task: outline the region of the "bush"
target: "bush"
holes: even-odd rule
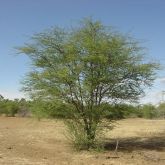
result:
[[[72,119],[70,122],[70,120],[66,122],[65,122],[68,128],[69,136],[70,134],[69,138],[70,140],[73,144],[75,148],[75,149],[80,150],[85,150],[90,148],[88,147],[92,144],[94,144],[94,141],[91,141],[91,139],[88,139],[87,135],[85,134],[84,127],[83,123],[79,122],[81,123],[74,122]]]
[[[106,132],[113,129],[114,128],[113,121],[105,120],[105,118],[103,122],[98,125],[93,123],[91,128],[92,132],[96,138],[92,138],[87,135],[84,130],[85,124],[84,126],[83,121],[79,121],[79,122],[72,120],[68,119],[64,121],[68,129],[68,132],[67,136],[68,138],[71,142],[76,150],[92,150],[99,151],[103,150],[103,143],[99,140],[103,138]]]
[[[17,114],[21,116],[26,116],[29,112],[29,106],[28,102],[24,99],[18,100],[19,99],[12,100],[4,99],[2,100],[1,98],[0,103],[0,114],[5,114],[6,116],[10,116],[14,117]]]
[[[42,118],[70,118],[72,113],[71,112],[75,109],[73,108],[69,104],[65,104],[61,102],[56,100],[57,101],[46,101],[40,100],[36,100],[32,102],[31,101],[31,105],[30,108],[33,115],[34,116],[38,118],[40,120]]]
[[[137,112],[138,108],[136,106],[125,104],[117,104],[115,105],[105,104],[104,103],[103,108],[106,113],[105,114],[105,118],[114,120],[118,119],[122,119],[130,117],[137,117],[138,115],[138,110]]]
[[[159,118],[161,118],[165,119],[165,103],[161,103],[157,108],[157,117]]]
[[[12,102],[7,106],[8,116],[14,117],[17,113],[19,110],[19,105],[16,103]]]
[[[141,115],[141,117],[149,119],[152,119],[157,117],[157,111],[155,107],[156,106],[154,106],[150,104],[145,104],[147,105],[144,105],[140,107],[140,111],[139,115]]]

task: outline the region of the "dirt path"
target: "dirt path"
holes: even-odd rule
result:
[[[44,120],[40,122],[36,120],[27,118],[10,118],[0,117],[0,165],[143,165],[165,165],[165,120],[155,120],[133,119],[129,119],[120,121],[116,128],[111,133],[109,132],[107,133],[105,138],[106,142],[105,147],[106,147],[106,151],[102,153],[86,152],[84,151],[77,153],[73,150],[69,142],[64,134],[65,128],[62,121],[58,120]],[[118,155],[114,154],[115,143],[115,139],[119,139]]]

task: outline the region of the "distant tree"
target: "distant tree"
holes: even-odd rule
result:
[[[48,101],[48,100],[45,101],[40,99],[36,99],[36,100],[31,101],[30,108],[31,111],[33,116],[37,118],[39,120],[43,118],[62,118],[62,119],[66,118],[66,119],[70,118],[72,109],[71,108],[70,106],[67,106],[67,104],[61,102],[56,100],[56,102],[52,101]]]
[[[146,104],[140,107],[140,109],[141,117],[149,119],[156,118],[157,117],[157,113],[156,108],[154,105],[150,104]]]
[[[17,113],[18,116],[23,117],[27,117],[31,116],[30,107],[31,101],[27,101],[26,99],[22,98],[19,100],[18,101],[19,109]]]
[[[1,94],[0,96],[0,101],[3,101],[4,99],[4,98]]]
[[[1,94],[0,97],[0,114],[3,114],[5,105],[4,104],[4,98]]]
[[[160,118],[164,118],[165,120],[165,103],[163,103],[159,104],[159,106],[157,108],[157,116]]]
[[[105,117],[111,119],[120,119],[127,118],[138,117],[138,107],[134,105],[130,104],[123,104],[125,103],[121,104],[121,103],[119,104],[113,104],[115,105],[105,104],[103,107],[103,109],[107,111],[107,113]]]
[[[8,99],[4,99],[2,96],[0,99],[0,114],[5,114],[6,116],[10,116],[14,117],[16,114],[23,117],[24,116],[29,116],[27,115],[29,112],[29,105],[28,101],[27,101],[24,99],[19,100],[19,99],[10,100]]]
[[[16,101],[5,99],[2,101],[0,101],[0,114],[6,114],[6,116],[10,116],[13,117],[16,115],[19,110],[19,103]]]
[[[71,120],[69,120],[69,125],[71,129],[78,146],[84,148],[88,149],[94,145],[98,126],[101,122],[104,115],[104,111],[102,108],[102,104],[107,102],[126,101],[137,101],[143,92],[144,86],[151,86],[153,81],[155,78],[155,71],[159,66],[155,63],[145,61],[143,56],[144,52],[143,49],[138,42],[129,36],[122,35],[122,34],[113,30],[113,28],[104,26],[98,21],[94,21],[90,19],[86,19],[82,21],[78,27],[67,30],[60,28],[55,28],[36,34],[32,38],[32,42],[23,46],[18,48],[19,52],[28,55],[32,61],[32,64],[34,68],[28,75],[24,82],[24,86],[23,90],[30,93],[33,98],[41,98],[45,100],[59,100],[73,107]],[[84,138],[83,142],[79,138]]]

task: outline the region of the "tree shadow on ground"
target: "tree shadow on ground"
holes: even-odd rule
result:
[[[144,149],[148,150],[165,151],[165,133],[163,133],[161,134],[149,137],[138,137],[128,138],[110,139],[105,139],[104,148],[106,150],[115,150],[117,145],[117,141],[118,141],[118,145],[117,149],[118,151],[122,151],[131,152],[137,150],[144,150]]]

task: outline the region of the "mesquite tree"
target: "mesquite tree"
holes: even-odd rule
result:
[[[23,90],[29,92],[33,98],[39,97],[45,100],[60,100],[61,102],[71,106],[73,108],[69,108],[69,118],[74,124],[73,131],[77,136],[82,131],[85,138],[87,148],[90,148],[93,144],[96,137],[96,132],[98,124],[101,122],[104,115],[104,111],[102,107],[106,102],[110,103],[117,100],[123,100],[130,101],[137,100],[143,92],[145,86],[151,86],[155,76],[155,69],[157,68],[157,64],[150,62],[144,62],[143,58],[144,51],[137,41],[128,36],[122,34],[113,30],[113,28],[104,26],[101,22],[89,19],[85,19],[75,28],[67,29],[58,28],[56,27],[34,35],[31,42],[23,46],[18,48],[20,52],[29,56],[32,62],[33,69],[27,76],[24,82]]]

